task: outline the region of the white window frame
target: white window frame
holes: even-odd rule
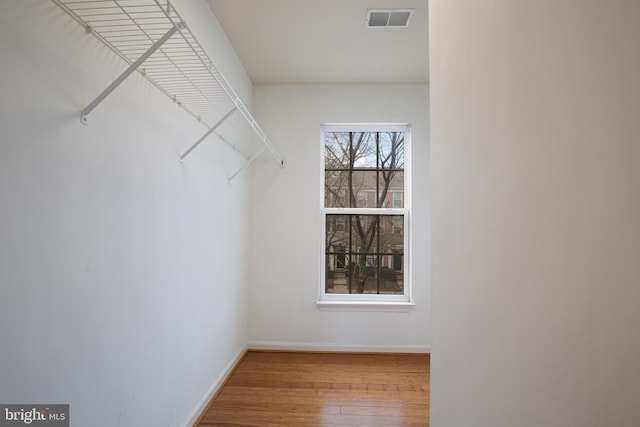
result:
[[[410,205],[411,197],[411,127],[408,123],[335,124],[329,123],[321,125],[320,140],[320,205],[321,239],[319,259],[320,263],[319,294],[317,305],[320,309],[340,310],[344,309],[348,310],[405,311],[415,305],[412,298],[411,261],[411,209]],[[403,295],[376,294],[335,294],[325,292],[326,274],[325,262],[326,238],[326,217],[331,214],[355,215],[400,215],[404,216],[403,279]],[[393,132],[404,132],[404,206],[400,208],[325,208],[325,132]]]

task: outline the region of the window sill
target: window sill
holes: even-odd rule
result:
[[[333,301],[321,300],[316,302],[317,308],[324,311],[359,311],[382,312],[408,312],[415,308],[415,303],[409,302],[387,302],[365,301]]]

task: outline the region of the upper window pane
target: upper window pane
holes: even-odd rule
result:
[[[404,132],[378,132],[379,140],[379,167],[382,169],[404,169]]]
[[[343,208],[350,207],[349,193],[348,191],[349,175],[348,171],[328,170],[325,173],[325,188],[324,192],[325,202],[325,207]]]
[[[388,170],[382,171],[378,174],[379,181],[378,185],[379,191],[379,197],[382,202],[379,207],[388,208],[400,208],[404,207],[403,201],[404,187],[404,172],[396,170]]]
[[[342,169],[349,169],[350,134],[350,132],[327,132],[325,135],[325,170]]]
[[[352,132],[352,168],[377,168],[377,149],[376,132]]]
[[[376,168],[378,151],[377,144],[377,133],[373,132],[327,132],[325,135],[325,169],[329,170],[338,169],[343,169],[350,170],[356,168]]]
[[[386,132],[328,132],[324,133],[325,153],[325,208],[396,208],[404,206],[402,194],[404,190],[404,131]]]

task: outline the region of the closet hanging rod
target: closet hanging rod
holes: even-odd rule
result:
[[[114,90],[150,56],[157,50],[177,31],[180,26],[184,27],[185,24],[181,22],[173,26],[144,53],[135,61],[95,99],[86,107],[81,111],[81,121],[83,124],[87,124],[88,115]]]
[[[258,138],[265,149],[284,167],[284,161],[266,135],[224,77],[216,67],[170,1],[150,0],[52,0],[76,21],[129,64],[128,68],[91,103],[82,111],[81,119],[85,124],[88,115],[129,75],[136,70],[178,105],[208,128],[208,132],[181,156],[181,160],[212,133],[216,133],[220,139],[235,149],[235,145],[228,142],[216,130],[226,119],[231,111],[239,111]],[[253,160],[254,156],[246,161],[248,165]],[[217,122],[211,127],[210,122]]]

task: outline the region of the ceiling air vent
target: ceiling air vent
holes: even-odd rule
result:
[[[371,9],[367,11],[366,28],[407,28],[409,24],[414,11],[413,9],[388,9],[384,10],[380,9]]]

